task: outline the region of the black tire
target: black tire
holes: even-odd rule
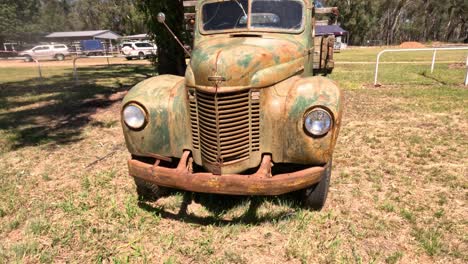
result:
[[[33,60],[31,56],[27,56],[24,58],[24,62],[32,62]]]
[[[55,57],[57,61],[63,61],[65,58],[66,57],[62,54],[57,54]]]
[[[322,179],[319,183],[313,186],[302,191],[302,200],[305,207],[312,210],[319,211],[323,208],[327,199],[329,188],[331,177],[332,161],[330,161],[326,169]]]
[[[126,59],[130,61],[131,60],[134,58],[130,57],[126,57]]]
[[[169,194],[171,189],[166,187],[159,186],[145,181],[139,178],[134,178],[136,187],[137,194],[140,201],[156,201],[160,198],[168,195]]]
[[[139,52],[138,57],[140,60],[144,60],[146,57],[144,53],[143,52]]]

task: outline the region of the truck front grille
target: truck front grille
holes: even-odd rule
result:
[[[194,148],[201,150],[202,159],[206,162],[213,164],[217,164],[232,163],[244,160],[249,158],[251,152],[259,150],[260,111],[259,92],[252,96],[252,91],[247,90],[240,92],[221,94],[213,94],[197,91],[190,101],[191,120],[193,141]]]

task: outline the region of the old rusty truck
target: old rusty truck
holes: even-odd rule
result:
[[[175,189],[198,193],[271,196],[292,193],[300,194],[305,207],[315,210],[321,210],[326,200],[330,182],[333,154],[340,128],[343,109],[343,95],[336,83],[319,74],[331,71],[332,40],[316,38],[314,32],[317,14],[328,12],[326,8],[316,8],[312,0],[201,0],[196,2],[193,51],[185,76],[162,75],[145,80],[132,88],[124,98],[122,112],[122,125],[127,147],[132,156],[128,163],[129,173],[135,180],[140,198],[156,198],[167,190]]]

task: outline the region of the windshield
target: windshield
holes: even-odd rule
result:
[[[303,22],[303,5],[302,1],[294,0],[252,0],[249,14],[249,0],[226,0],[226,1],[206,3],[202,7],[203,31],[219,31],[251,28],[249,29],[284,30],[289,30],[296,31],[302,28]],[[250,26],[248,18],[250,14]]]

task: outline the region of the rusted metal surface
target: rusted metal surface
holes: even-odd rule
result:
[[[169,157],[180,157],[185,149],[192,149],[191,140],[189,110],[188,111],[187,97],[183,77],[170,75],[163,75],[146,80],[140,83],[129,91],[123,102],[123,105],[133,102],[137,102],[146,108],[149,116],[149,120],[147,126],[142,131],[134,131],[130,129],[122,122],[127,147],[130,153],[143,156],[148,153]]]
[[[331,160],[340,128],[343,109],[343,95],[336,83],[324,77],[314,76],[314,57],[313,12],[310,2],[304,1],[304,29],[299,32],[276,32],[247,30],[243,32],[217,32],[213,34],[201,34],[199,25],[195,27],[195,45],[185,77],[166,75],[151,78],[135,86],[124,99],[124,105],[135,101],[145,107],[149,115],[147,126],[140,131],[130,130],[123,124],[127,146],[131,154],[138,156],[169,159],[180,158],[190,155],[190,159],[207,173],[196,174],[186,173],[187,163],[176,171],[158,166],[154,167],[134,160],[129,162],[131,175],[166,186],[195,191],[236,194],[273,194],[298,188],[305,188],[317,182],[317,173]],[[330,131],[323,137],[311,137],[304,127],[305,115],[317,106],[327,110],[333,118],[333,125]],[[313,169],[286,175],[277,175],[266,181],[259,173],[249,176],[241,176],[243,172],[259,167],[267,156],[270,163],[302,165]],[[319,44],[325,49],[329,48],[328,42]],[[170,172],[177,175],[170,178]],[[269,167],[263,164],[261,168]]]
[[[265,87],[281,81],[291,76],[301,73],[304,69],[304,51],[307,47],[302,43],[297,41],[293,38],[287,39],[269,38],[247,37],[231,38],[227,36],[219,36],[198,44],[193,51],[192,57],[186,77],[188,86],[197,88],[206,92],[213,92],[213,83],[209,77],[214,75],[226,78],[222,83],[222,88],[218,91],[219,93],[236,91],[243,88],[256,88]]]
[[[158,185],[196,192],[236,195],[279,195],[303,189],[319,182],[325,171],[325,167],[319,166],[287,174],[271,175],[271,157],[267,155],[262,159],[262,163],[257,172],[251,175],[241,175],[231,174],[221,176],[210,173],[192,173],[189,165],[190,161],[190,152],[186,151],[183,155],[176,169],[171,169],[159,166],[157,161],[155,166],[135,160],[130,160],[128,163],[130,175]]]

